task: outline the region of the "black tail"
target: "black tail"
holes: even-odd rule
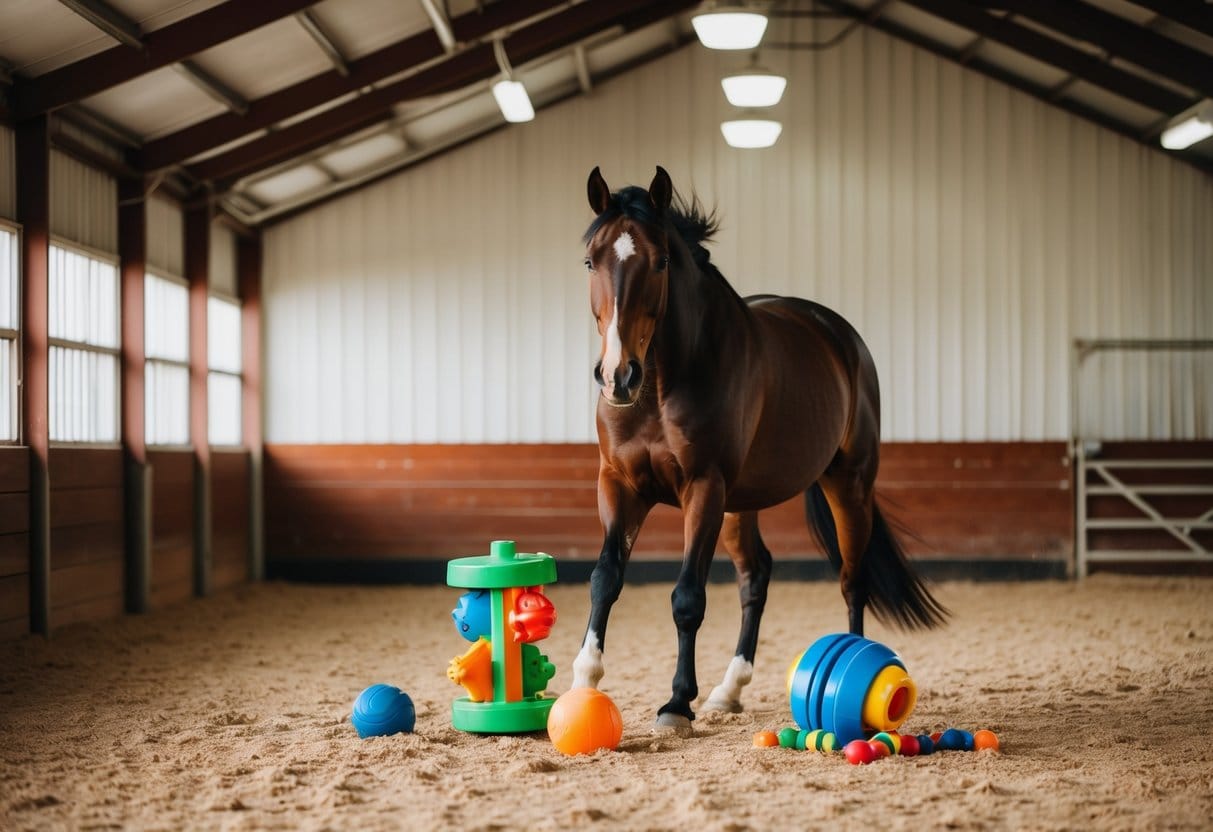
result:
[[[949,612],[933,598],[920,577],[912,569],[900,545],[878,507],[874,505],[872,535],[860,565],[861,584],[866,588],[869,603],[874,613],[882,622],[893,623],[906,630],[934,627],[943,623]],[[815,483],[805,494],[806,515],[813,534],[836,570],[841,570],[842,560],[834,519],[820,485]]]

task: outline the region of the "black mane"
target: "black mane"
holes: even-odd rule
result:
[[[675,191],[672,205],[665,219],[669,226],[684,242],[690,251],[697,266],[706,273],[716,272],[715,266],[710,263],[710,253],[703,244],[712,239],[720,226],[714,212],[705,212],[697,196],[693,195],[689,202]],[[622,216],[651,227],[662,227],[647,190],[636,186],[628,186],[612,194],[608,208],[591,223],[583,238],[583,242],[588,243],[602,226]]]

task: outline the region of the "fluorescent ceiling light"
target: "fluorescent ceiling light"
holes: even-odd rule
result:
[[[1205,100],[1172,119],[1162,133],[1160,139],[1161,145],[1165,148],[1172,150],[1184,149],[1213,135],[1213,101]]]
[[[707,48],[727,50],[754,49],[760,43],[767,25],[767,19],[765,15],[740,5],[725,4],[706,6],[692,17],[692,25],[701,43]]]
[[[533,120],[535,115],[531,101],[524,86],[521,82],[503,79],[495,83],[492,88],[492,92],[497,104],[506,120],[513,123],[525,122]]]
[[[723,78],[721,83],[726,97],[731,105],[746,108],[759,108],[773,106],[779,102],[786,87],[787,81],[785,77],[758,67],[751,67]]]
[[[782,130],[782,124],[778,121],[769,119],[753,118],[726,121],[721,124],[721,131],[726,141],[731,147],[745,149],[753,149],[764,148],[774,145]]]

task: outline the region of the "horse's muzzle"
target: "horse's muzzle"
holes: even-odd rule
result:
[[[620,366],[609,380],[604,377],[601,360],[596,363],[594,369],[594,378],[603,389],[603,395],[610,404],[618,406],[627,406],[633,404],[638,396],[643,380],[643,367],[639,362],[633,359]]]

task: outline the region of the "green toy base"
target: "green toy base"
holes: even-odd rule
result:
[[[452,726],[465,732],[496,734],[527,733],[546,729],[548,716],[555,699],[538,696],[514,702],[472,702],[466,697],[454,700],[452,704]]]

